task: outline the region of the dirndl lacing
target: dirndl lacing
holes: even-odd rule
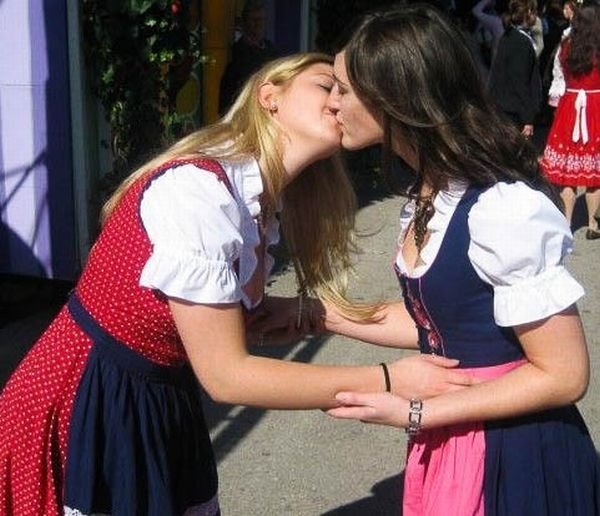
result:
[[[574,103],[574,107],[576,115],[572,135],[572,141],[576,143],[581,139],[582,143],[585,144],[589,141],[587,118],[587,94],[596,94],[600,93],[600,90],[573,89],[569,88],[565,91],[578,94]]]
[[[214,516],[220,514],[217,492],[217,470],[203,414],[199,386],[189,366],[173,367],[159,365],[147,359],[108,334],[87,311],[74,293],[69,299],[68,308],[73,319],[94,342],[76,394],[70,426],[65,470],[64,515],[72,516],[109,514],[115,516]]]

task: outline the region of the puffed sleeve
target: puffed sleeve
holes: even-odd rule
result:
[[[140,212],[144,227],[153,246],[152,253],[141,273],[140,285],[159,290],[166,295],[198,303],[225,303],[236,302],[241,299],[241,290],[234,264],[239,256],[242,243],[240,210],[236,201],[225,185],[212,173],[199,169],[193,165],[187,164],[169,170],[152,181],[142,198]]]
[[[576,302],[584,293],[583,289],[563,265],[564,257],[572,251],[572,235],[565,218],[556,206],[541,192],[531,189],[523,183],[518,182],[510,184],[499,183],[482,194],[468,215],[471,240],[468,254],[475,269],[481,279],[492,285],[494,293],[494,314],[497,325],[508,327],[543,319],[559,312]]]
[[[562,64],[560,58],[560,46],[558,51],[557,51],[554,57],[553,63],[552,74],[552,81],[548,93],[548,97],[555,102],[554,106],[558,101],[558,99],[564,95],[566,90],[566,84],[563,71]]]

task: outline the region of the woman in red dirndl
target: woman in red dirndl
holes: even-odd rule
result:
[[[559,58],[565,77],[565,90],[558,104],[541,163],[542,168],[551,182],[562,187],[561,196],[565,205],[565,214],[570,223],[572,217],[576,196],[576,187],[585,187],[585,197],[588,214],[588,228],[586,232],[586,238],[591,240],[600,238],[600,233],[595,215],[600,205],[600,45],[597,34],[600,29],[600,7],[590,5],[581,9],[575,17],[570,35],[561,44]]]

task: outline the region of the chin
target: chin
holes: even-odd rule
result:
[[[352,151],[359,150],[365,147],[365,145],[361,145],[349,139],[342,138],[342,146],[344,149]]]
[[[363,149],[372,145],[383,143],[379,140],[374,138],[367,139],[365,138],[358,138],[360,139],[350,137],[344,134],[341,141],[343,149],[354,151]]]
[[[329,156],[336,152],[340,150],[342,146],[341,141],[339,135],[335,135],[335,136],[324,138],[319,142],[319,145],[323,150],[322,154]]]
[[[341,149],[341,146],[338,144],[337,145],[326,148],[324,148],[317,158],[317,161],[331,157],[333,155]]]

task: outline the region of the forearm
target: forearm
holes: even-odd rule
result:
[[[419,423],[423,428],[430,428],[468,422],[485,421],[515,417],[573,403],[583,396],[589,381],[589,361],[583,330],[576,308],[573,304],[562,312],[542,321],[525,324],[514,328],[528,360],[522,364],[514,364],[515,369],[486,383],[476,383],[467,389],[444,390],[440,395],[427,399],[421,396],[395,396],[388,393],[368,393],[340,392],[337,398],[341,405],[327,412],[334,417],[359,420],[405,428],[409,422],[409,398],[424,399]],[[472,374],[486,381],[486,374],[471,369]]]
[[[277,409],[299,409],[328,408],[336,405],[334,395],[341,390],[372,391],[376,392],[386,390],[382,368],[378,365],[359,367],[339,367],[314,365],[253,356],[248,353],[245,343],[245,328],[240,307],[236,304],[220,305],[199,305],[171,300],[170,306],[184,346],[195,374],[207,392],[215,401],[233,404],[238,404]]]
[[[359,322],[350,320],[329,304],[325,308],[325,330],[369,343],[384,346],[411,349],[417,349],[418,345],[416,325],[402,302],[386,303],[374,322]]]
[[[491,381],[475,385],[470,388],[445,394],[426,401],[423,410],[423,427],[435,427],[474,421],[486,421],[519,416],[573,403],[584,394],[587,380],[575,385],[569,382],[563,383],[557,378],[531,364],[527,363],[502,377]]]
[[[575,307],[571,307],[562,313],[554,316],[545,322],[535,323],[515,328],[527,356],[528,362],[503,376],[485,383],[478,384],[466,390],[441,396],[428,401],[424,421],[425,425],[436,426],[467,421],[483,421],[516,416],[572,403],[583,397],[589,381],[589,358],[581,324]]]
[[[382,365],[362,366],[338,366],[316,365],[285,361],[249,355],[244,339],[245,329],[240,307],[236,304],[220,305],[201,305],[171,300],[170,305],[181,338],[194,372],[210,396],[220,402],[283,409],[305,409],[318,408],[325,409],[337,406],[335,395],[341,391],[370,392],[383,392],[387,388]],[[426,357],[417,354],[388,364],[391,392],[401,396],[416,396],[425,399],[451,388],[460,388],[471,383],[470,379],[453,370],[457,362],[440,358]]]
[[[273,409],[326,409],[336,405],[335,394],[341,390],[354,390],[360,392],[385,391],[385,383],[381,367],[377,365],[369,366],[355,366],[339,367],[291,362],[261,357],[246,355],[221,367],[217,374],[212,370],[207,373],[202,366],[197,373],[209,395],[217,402],[245,405]]]

